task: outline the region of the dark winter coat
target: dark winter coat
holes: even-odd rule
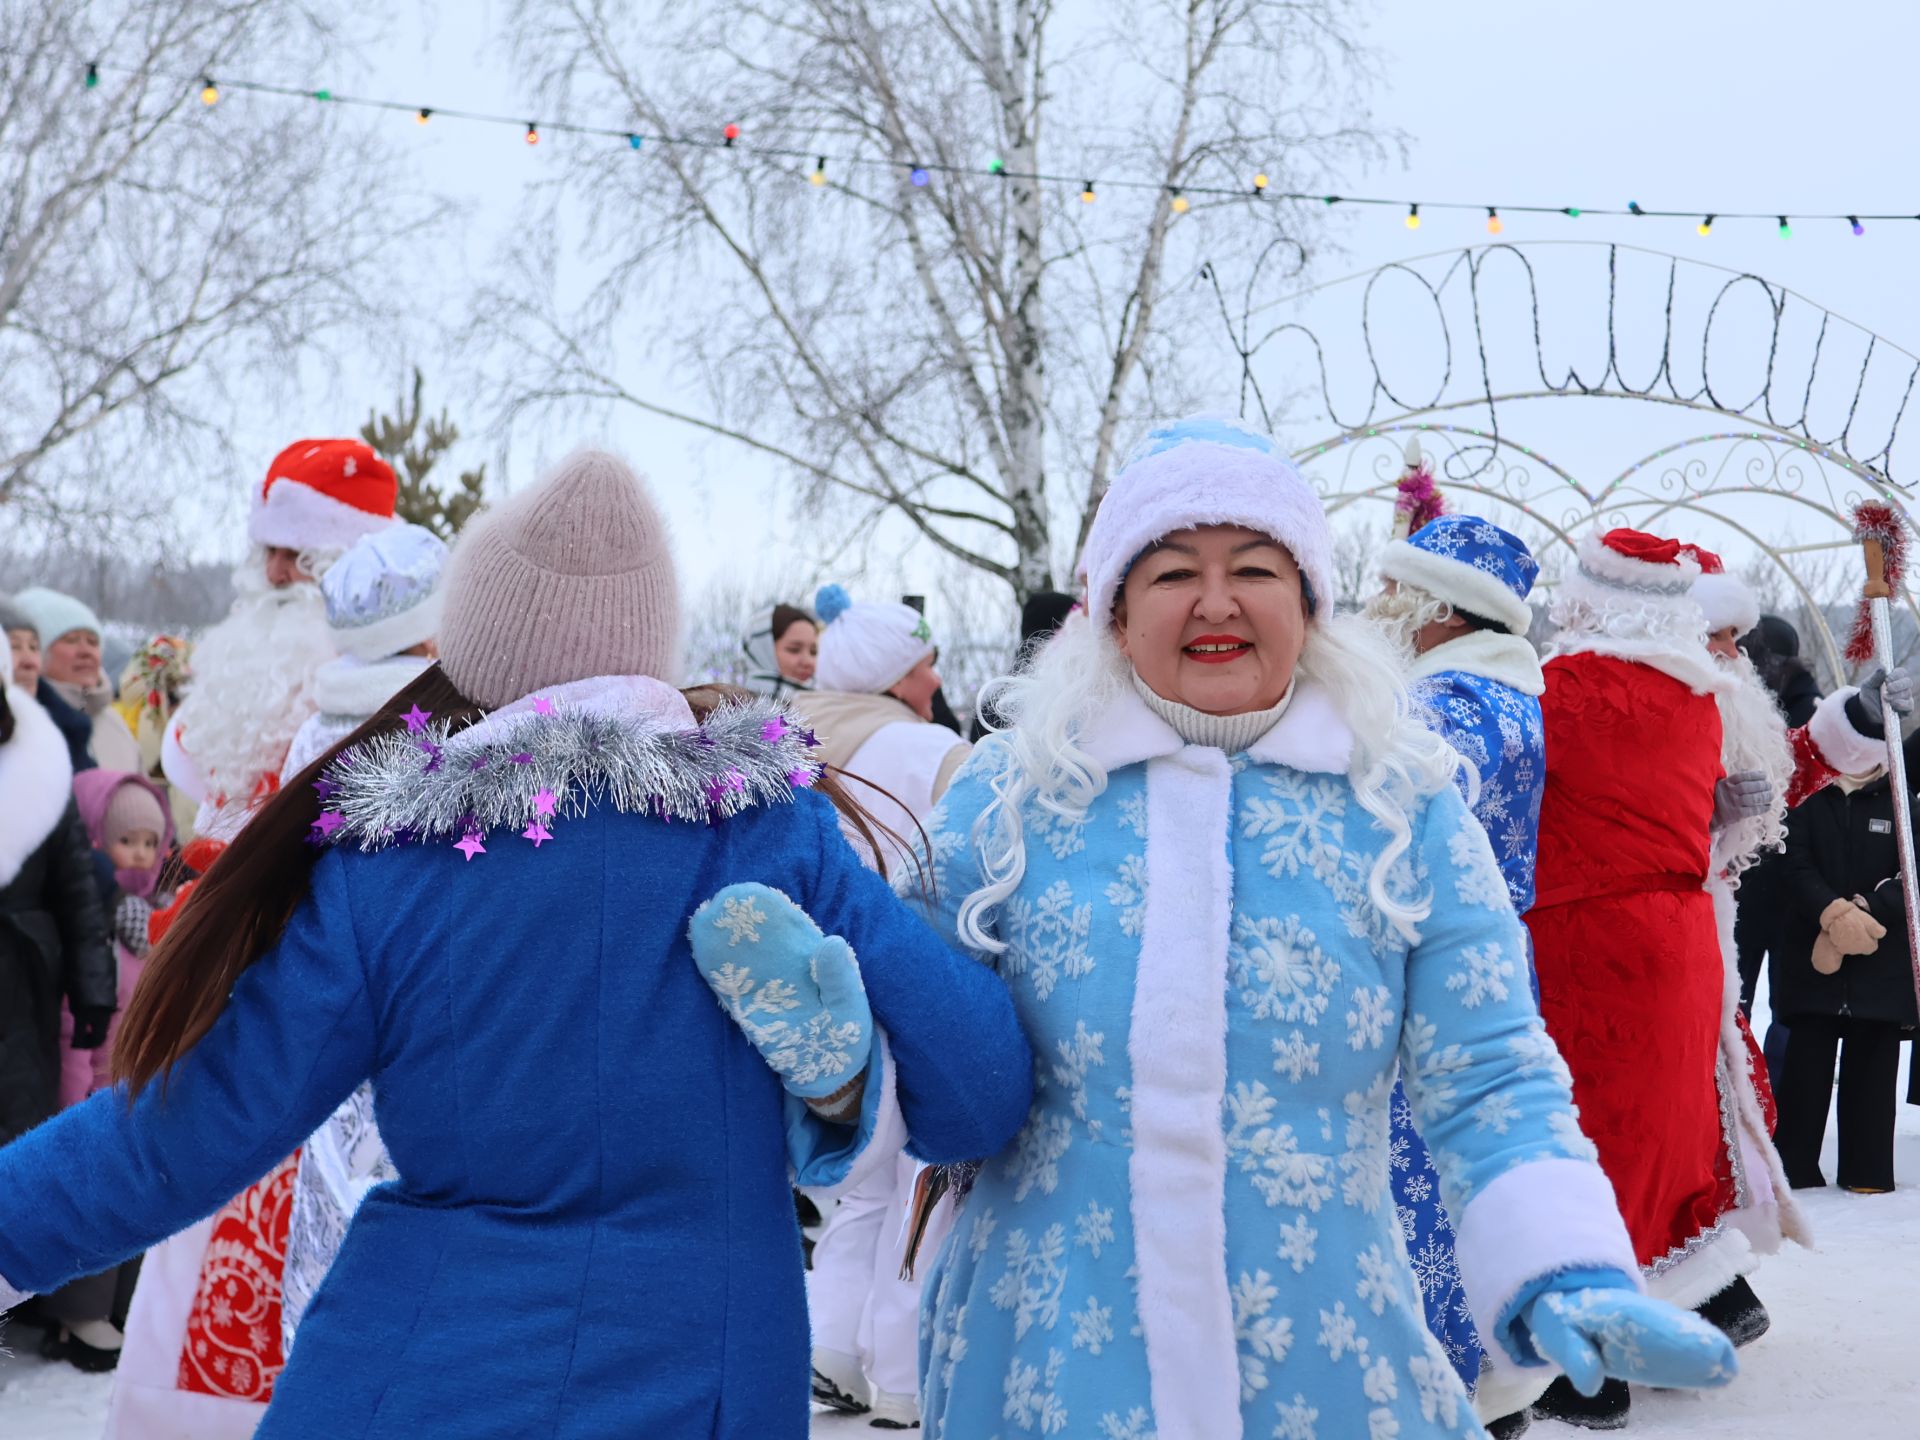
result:
[[[1781,924],[1769,971],[1773,1014],[1790,1025],[1798,1016],[1842,1016],[1916,1025],[1916,1002],[1898,880],[1899,863],[1893,797],[1886,778],[1850,794],[1837,784],[1820,791],[1789,815],[1787,845],[1780,869]],[[1811,955],[1822,912],[1836,899],[1848,899],[1862,895],[1888,932],[1871,955],[1847,957],[1835,975],[1821,975],[1812,968]],[[1907,766],[1920,765],[1920,743],[1907,743]]]
[[[1776,697],[1779,706],[1786,718],[1789,728],[1796,728],[1809,722],[1822,696],[1813,675],[1803,666],[1795,664],[1790,670]]]
[[[57,1110],[60,1014],[63,997],[77,1006],[115,1006],[116,972],[107,916],[98,895],[86,832],[73,801],[66,742],[52,720],[21,691],[11,688],[6,696],[16,724],[12,737],[0,746],[0,1146],[24,1133]]]
[[[91,752],[93,729],[91,718],[77,707],[68,703],[43,675],[38,682],[34,697],[58,730],[67,748],[71,771],[75,773],[95,768],[97,763]]]

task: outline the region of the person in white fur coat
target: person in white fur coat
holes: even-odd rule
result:
[[[1458,1235],[1459,1267],[1480,1336],[1522,1365],[1564,1368],[1589,1393],[1611,1372],[1656,1384],[1713,1385],[1732,1377],[1733,1349],[1711,1326],[1641,1295],[1632,1246],[1527,987],[1525,940],[1486,836],[1452,783],[1459,756],[1414,716],[1395,655],[1363,619],[1335,616],[1331,533],[1318,495],[1273,440],[1235,421],[1200,416],[1155,430],[1103,499],[1082,558],[1088,602],[1001,701],[1014,725],[979,745],[928,825],[933,923],[1007,980],[1038,1061],[1030,1121],[1010,1147],[984,1159],[927,1274],[922,1331],[923,1412],[930,1440],[1022,1433],[1169,1440],[1480,1437],[1464,1386],[1425,1324],[1390,1189],[1389,1098],[1402,1074]]]
[[[931,722],[933,697],[940,686],[935,639],[925,617],[906,604],[855,603],[840,586],[828,585],[816,596],[816,612],[823,624],[813,690],[795,694],[791,701],[817,733],[823,759],[846,773],[850,791],[892,835],[879,837],[879,853],[862,857],[897,882],[912,882],[911,851],[924,823],[971,749],[950,730]],[[814,1335],[814,1392],[817,1400],[849,1413],[868,1413],[880,1428],[906,1428],[918,1423],[916,1331],[922,1288],[903,1274],[901,1234],[918,1167],[905,1153],[842,1195],[815,1247],[808,1288]]]

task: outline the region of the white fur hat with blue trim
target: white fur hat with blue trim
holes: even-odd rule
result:
[[[1237,418],[1203,413],[1155,428],[1112,482],[1090,529],[1078,572],[1086,587],[1088,614],[1104,625],[1128,570],[1145,549],[1177,531],[1212,525],[1235,525],[1270,536],[1290,551],[1306,582],[1310,614],[1335,602],[1331,532],[1322,500],[1276,440]]]
[[[449,548],[430,531],[413,524],[397,523],[356,540],[326,572],[320,581],[330,635],[343,653],[368,662],[396,655],[437,636],[441,621],[440,581]]]

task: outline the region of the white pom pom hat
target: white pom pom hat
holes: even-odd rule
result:
[[[1310,612],[1334,603],[1332,537],[1322,500],[1277,442],[1236,418],[1202,413],[1155,429],[1113,481],[1093,521],[1079,567],[1092,620],[1105,624],[1129,568],[1145,549],[1175,532],[1210,525],[1235,525],[1270,536],[1290,551],[1306,582]]]
[[[839,585],[826,585],[816,594],[815,611],[824,626],[819,639],[819,655],[812,687],[817,691],[865,694],[884,694],[937,649],[930,626],[921,612],[903,603],[855,603]]]
[[[1758,626],[1761,613],[1757,597],[1751,587],[1738,577],[1725,571],[1719,560],[1709,552],[1697,552],[1702,561],[1702,572],[1691,588],[1692,597],[1704,613],[1709,635],[1733,626],[1736,637],[1744,636]]]

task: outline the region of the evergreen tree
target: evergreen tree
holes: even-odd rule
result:
[[[373,413],[359,433],[369,446],[393,467],[399,484],[395,511],[399,519],[423,526],[448,542],[484,504],[485,466],[460,472],[456,486],[447,490],[431,482],[428,476],[442,456],[458,441],[460,433],[444,409],[437,418],[424,418],[422,371],[415,367],[410,396],[403,394],[391,416]]]

